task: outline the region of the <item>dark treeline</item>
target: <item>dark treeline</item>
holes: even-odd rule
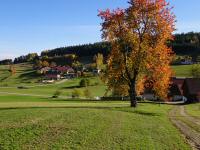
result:
[[[66,65],[73,66],[71,65],[77,61],[77,59],[76,55],[72,54],[68,54],[70,55],[58,56],[51,57],[45,56],[41,57],[41,61],[47,61],[49,64],[54,63],[58,65]]]
[[[32,53],[24,56],[20,56],[20,57],[14,59],[14,63],[17,64],[17,63],[32,62],[35,60],[43,59],[41,58],[45,57],[49,57],[50,61],[54,60],[55,62],[61,62],[67,58],[65,57],[60,57],[63,56],[72,54],[78,57],[94,56],[95,55],[99,53],[104,54],[102,55],[107,56],[109,54],[111,47],[109,43],[107,42],[100,42],[92,44],[87,44],[75,46],[63,47],[50,50],[46,50],[41,52],[41,56],[38,56],[37,53]],[[178,55],[188,55],[193,57],[194,60],[199,54],[200,56],[200,33],[188,32],[190,33],[187,33],[175,34],[175,40],[169,44],[172,46],[174,52]],[[6,60],[0,62],[0,64],[11,63],[10,60],[4,61]],[[61,60],[58,59],[63,59]]]
[[[12,59],[5,59],[0,61],[0,65],[11,65],[13,63]]]
[[[74,54],[78,56],[78,57],[93,56],[97,54],[97,53],[101,53],[105,56],[107,56],[108,55],[111,48],[109,43],[105,42],[98,42],[100,43],[81,45],[78,46],[64,47],[51,50],[43,51],[41,54],[41,56],[50,56],[48,57],[57,56],[61,56],[67,54]],[[174,52],[178,55],[196,55],[196,53],[200,52],[200,33],[188,32],[190,33],[187,33],[175,34],[175,40],[170,44],[172,47]]]
[[[172,43],[172,47],[174,52],[178,55],[189,55],[195,57],[199,54],[200,56],[200,33],[188,32],[190,33],[175,34],[175,39]]]
[[[64,47],[60,48],[55,48],[57,49],[43,51],[41,54],[41,56],[49,56],[47,57],[61,56],[69,54],[74,54],[79,57],[92,56],[96,55],[96,54],[100,53],[106,56],[106,54],[107,56],[110,50],[110,44],[106,42],[99,42],[97,43],[91,44],[87,44],[75,46]]]
[[[37,59],[39,59],[39,57],[37,53],[29,53],[31,54],[21,56],[14,59],[14,64],[23,63],[28,62],[32,62],[36,60]]]

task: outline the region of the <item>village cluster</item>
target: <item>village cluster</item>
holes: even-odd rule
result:
[[[39,70],[40,74],[44,74],[42,82],[45,83],[52,83],[58,80],[65,79],[71,79],[76,78],[82,76],[83,76],[87,73],[91,75],[95,75],[94,76],[99,74],[100,72],[100,70],[98,69],[91,69],[93,70],[86,68],[88,67],[83,67],[80,69],[75,69],[71,67],[67,66],[56,66],[52,67],[44,67]]]

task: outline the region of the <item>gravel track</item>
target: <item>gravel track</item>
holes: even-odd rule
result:
[[[176,106],[170,111],[169,116],[169,117],[173,124],[181,131],[183,135],[187,140],[188,142],[194,150],[200,150],[200,132],[196,131],[195,129],[183,122],[183,120],[186,120],[192,124],[194,124],[199,125],[200,121],[196,118],[192,117],[185,112],[185,110],[184,106]],[[180,118],[181,116],[181,120]]]

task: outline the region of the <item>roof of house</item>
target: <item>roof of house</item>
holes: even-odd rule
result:
[[[45,68],[41,68],[41,71],[48,71],[52,68],[48,67],[43,67]]]
[[[44,77],[49,78],[58,78],[59,76],[59,74],[48,74]]]
[[[53,67],[52,69],[62,72],[63,72],[73,69],[71,67],[65,66],[56,66],[58,67]]]
[[[194,95],[196,95],[200,93],[200,79],[194,78],[189,78],[185,79],[184,85],[187,86],[189,94]]]

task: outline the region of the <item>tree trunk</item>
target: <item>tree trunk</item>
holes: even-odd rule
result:
[[[131,107],[137,107],[136,93],[135,82],[133,82],[130,87],[129,94],[131,103]]]

